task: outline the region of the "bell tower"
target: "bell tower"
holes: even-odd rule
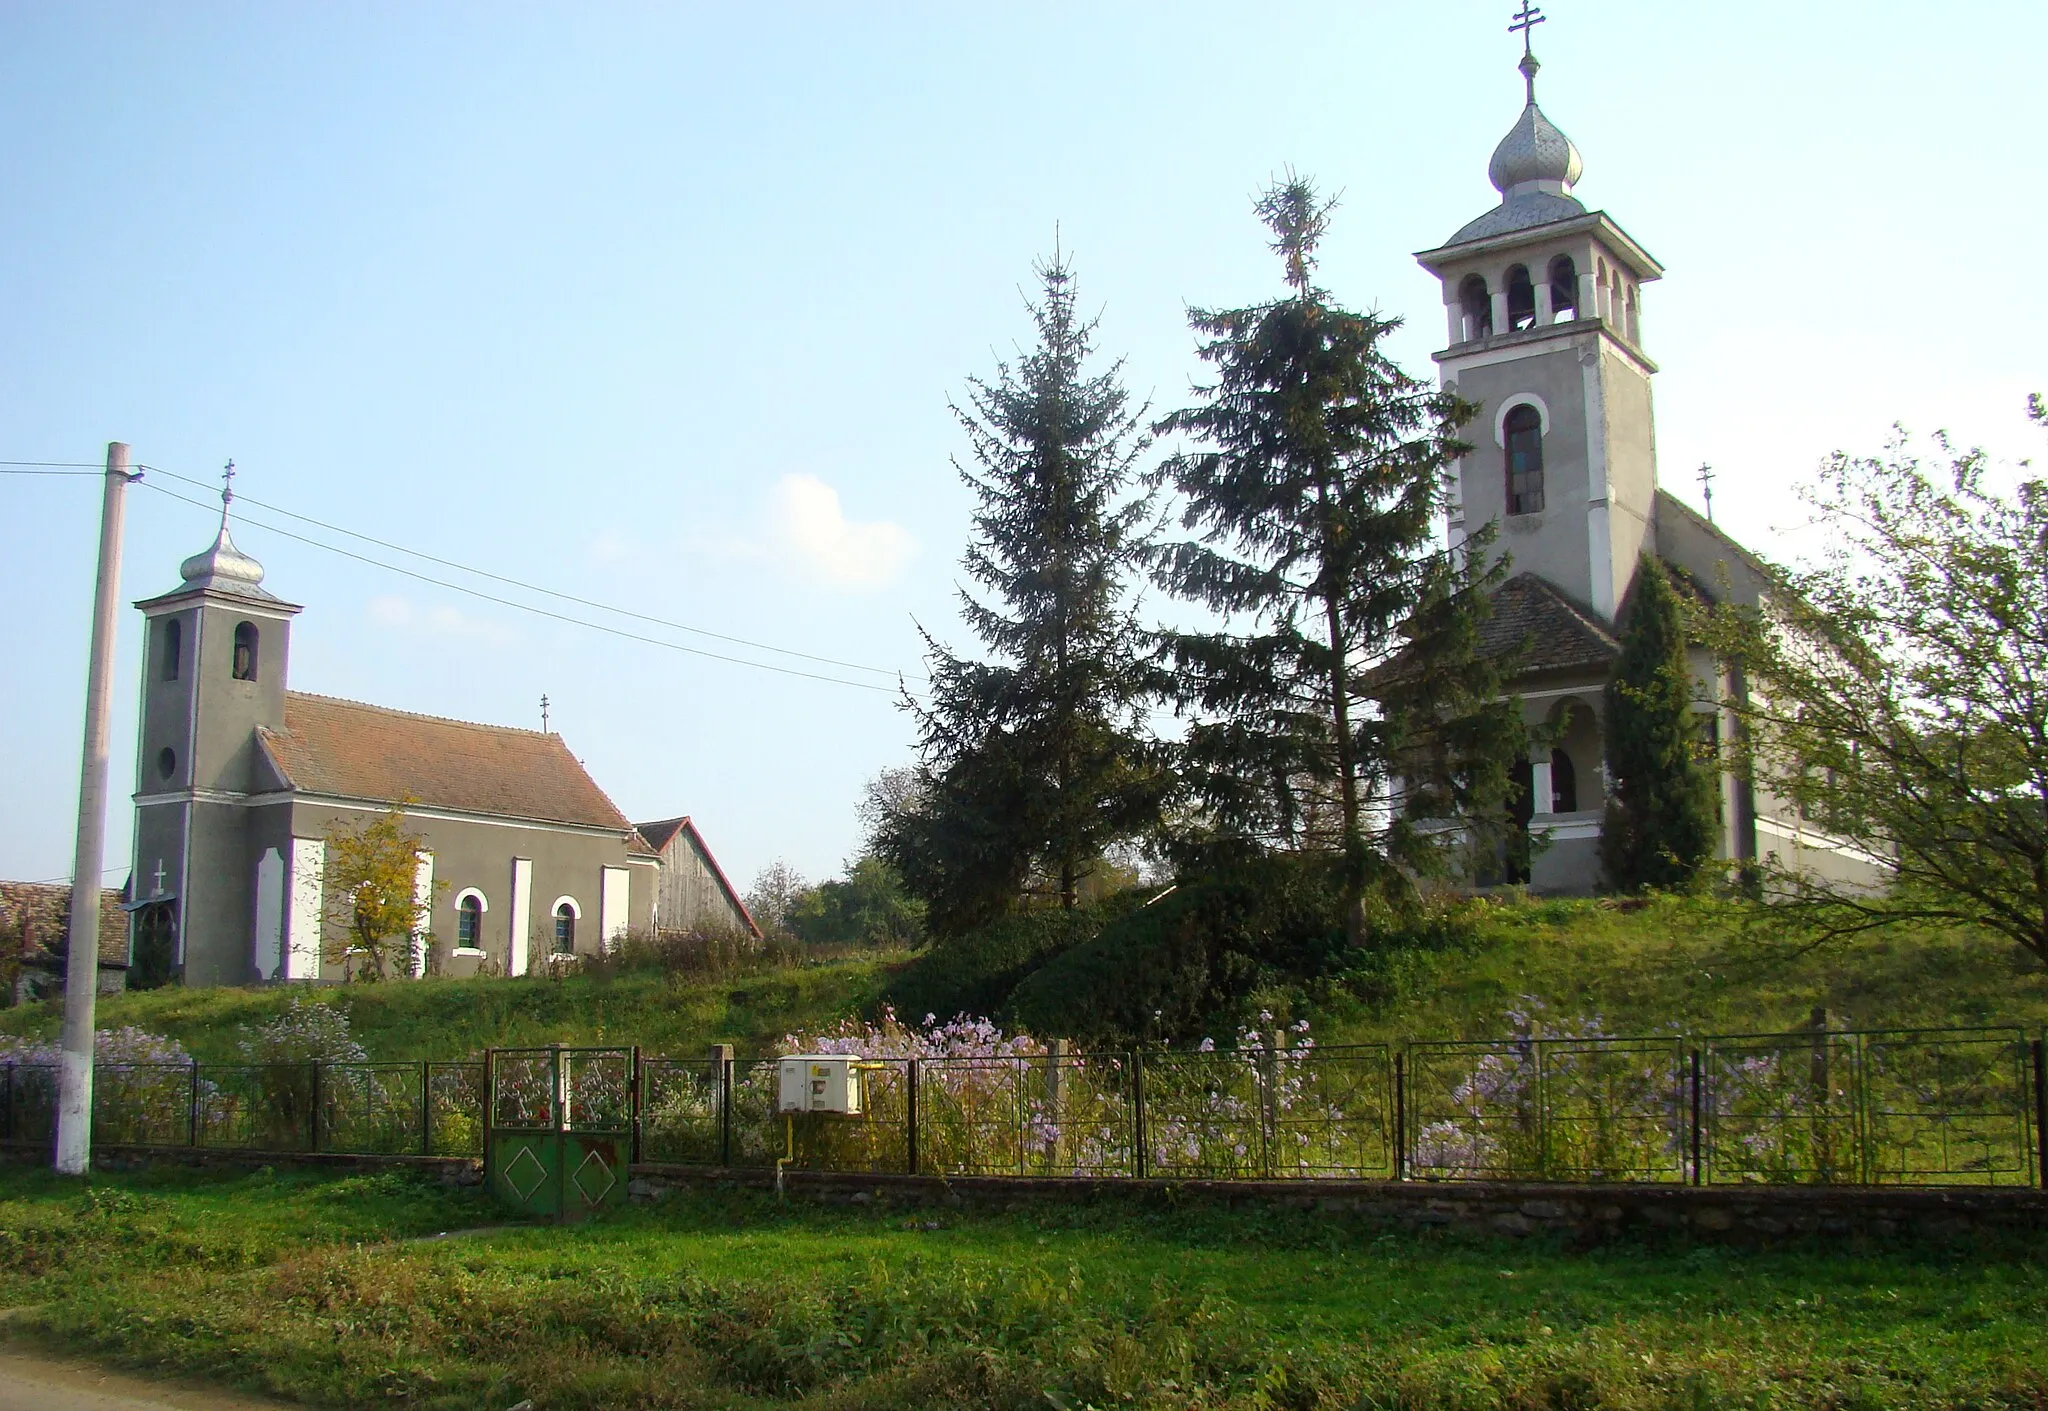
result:
[[[243,984],[250,978],[252,915],[247,817],[251,797],[263,787],[256,727],[283,728],[290,621],[301,609],[262,589],[263,567],[234,546],[229,527],[233,463],[223,475],[221,524],[212,547],[183,561],[180,586],[134,605],[146,616],[138,744],[133,876],[138,923],[170,933],[172,963],[194,984]]]
[[[1510,555],[1514,573],[1534,573],[1611,624],[1628,595],[1640,552],[1654,548],[1655,449],[1650,378],[1657,369],[1644,350],[1641,287],[1661,276],[1662,267],[1602,211],[1590,211],[1571,193],[1583,170],[1579,151],[1536,105],[1532,33],[1545,18],[1525,0],[1510,30],[1524,36],[1525,108],[1493,154],[1488,175],[1501,197],[1499,205],[1466,224],[1441,246],[1416,254],[1419,262],[1442,282],[1449,346],[1436,354],[1442,385],[1481,408],[1463,436],[1474,448],[1460,463],[1448,529],[1453,546],[1485,523],[1499,526],[1491,553]]]

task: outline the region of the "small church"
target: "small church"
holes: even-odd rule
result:
[[[626,818],[555,733],[438,718],[288,689],[290,635],[300,608],[265,589],[263,568],[234,545],[229,526],[230,482],[215,543],[182,563],[177,587],[136,604],[145,619],[131,893],[134,964],[153,954],[162,968],[193,987],[343,978],[333,943],[340,934],[322,881],[328,836],[403,804],[407,829],[420,837],[416,893],[431,906],[429,927],[410,949],[411,974],[526,976],[566,958],[602,952],[627,933],[701,929],[761,933],[688,817],[639,827]]]
[[[1584,169],[1578,148],[1537,106],[1532,32],[1543,16],[1526,3],[1511,29],[1524,35],[1525,108],[1494,151],[1487,171],[1500,202],[1415,258],[1441,285],[1448,345],[1435,354],[1442,386],[1481,409],[1463,436],[1474,448],[1457,466],[1447,531],[1453,549],[1467,541],[1469,526],[1497,525],[1489,555],[1507,557],[1511,576],[1495,595],[1486,648],[1502,656],[1528,646],[1513,686],[1530,726],[1545,726],[1554,746],[1526,762],[1524,820],[1539,847],[1524,880],[1538,892],[1589,894],[1602,886],[1599,842],[1605,802],[1605,688],[1613,673],[1642,555],[1657,557],[1684,591],[1704,600],[1756,604],[1768,581],[1756,557],[1659,485],[1643,289],[1665,273],[1659,262],[1604,210],[1590,210],[1572,193]],[[1720,858],[1737,862],[1775,855],[1784,865],[1851,880],[1869,879],[1875,860],[1811,830],[1789,805],[1724,774],[1719,784]],[[1703,650],[1694,652],[1701,737],[1719,743],[1735,725],[1722,703],[1743,686]]]

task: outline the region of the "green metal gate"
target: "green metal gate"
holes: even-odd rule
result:
[[[625,1199],[637,1124],[639,1049],[555,1047],[490,1051],[486,1056],[487,1121],[485,1135],[486,1180],[491,1191],[526,1212],[571,1221]]]

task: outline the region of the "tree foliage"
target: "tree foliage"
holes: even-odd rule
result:
[[[1365,934],[1369,904],[1412,903],[1416,875],[1440,870],[1458,830],[1423,825],[1452,819],[1484,832],[1502,823],[1511,770],[1526,746],[1517,706],[1501,698],[1499,666],[1479,653],[1479,630],[1504,568],[1484,569],[1484,534],[1462,555],[1439,549],[1434,534],[1471,406],[1406,375],[1384,350],[1399,321],[1342,309],[1311,278],[1331,207],[1306,180],[1288,177],[1257,203],[1283,264],[1288,294],[1251,307],[1190,313],[1215,380],[1159,426],[1195,443],[1163,467],[1184,500],[1183,524],[1199,535],[1163,553],[1160,584],[1222,617],[1225,630],[1172,632],[1165,640],[1181,710],[1191,718],[1183,752],[1194,816],[1208,836],[1249,846],[1328,851],[1340,856],[1346,932],[1355,944]]]
[[[1696,684],[1688,658],[1686,614],[1666,570],[1653,555],[1642,557],[1619,660],[1607,690],[1606,752],[1611,786],[1601,840],[1601,854],[1611,885],[1623,891],[1684,889],[1694,883],[1713,854],[1716,828],[1715,771],[1702,757]]]
[[[1136,717],[1148,683],[1129,588],[1145,545],[1147,505],[1132,493],[1134,463],[1149,442],[1120,382],[1121,363],[1090,374],[1096,324],[1078,316],[1072,267],[1058,255],[1037,268],[1041,297],[1032,307],[1037,344],[1015,364],[1001,363],[993,380],[971,379],[965,405],[952,408],[967,436],[974,465],[956,465],[979,505],[963,565],[975,588],[961,591],[962,613],[987,657],[959,657],[927,636],[932,681],[928,703],[905,696],[920,729],[916,780],[878,835],[879,850],[927,905],[934,928],[955,934],[1003,913],[1032,891],[1075,907],[1084,881],[1109,846],[1143,829],[1156,811],[1161,779]]]
[[[346,977],[367,981],[381,981],[404,969],[416,945],[424,955],[431,946],[431,896],[420,896],[417,887],[418,860],[425,847],[423,839],[408,830],[402,803],[357,825],[336,827],[327,837],[323,882],[329,937],[325,958],[343,966]]]
[[[1927,460],[1901,435],[1878,457],[1834,456],[1804,494],[1830,528],[1831,547],[1814,566],[1778,570],[1762,607],[1716,614],[1716,647],[1748,672],[1749,698],[1730,702],[1747,723],[1743,762],[1762,791],[1786,801],[1814,829],[1880,867],[1892,885],[1881,890],[1837,882],[1772,856],[1764,860],[1770,896],[1835,933],[1907,921],[1937,921],[1989,928],[2048,962],[2048,480],[2023,476],[2008,495],[1994,489],[1982,451],[1955,452],[1941,436]],[[2032,415],[2048,424],[2038,397]]]
[[[854,945],[907,946],[917,944],[923,933],[923,905],[908,893],[901,879],[887,862],[873,855],[861,855],[848,864],[844,877],[819,883],[800,894],[787,912],[787,928],[800,940],[812,945]]]

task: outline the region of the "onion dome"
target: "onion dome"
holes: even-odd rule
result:
[[[233,543],[225,515],[215,542],[209,549],[185,559],[180,568],[185,590],[210,589],[250,596],[264,578],[264,570],[258,562],[240,551]]]
[[[1586,208],[1569,192],[1584,170],[1580,154],[1568,137],[1541,112],[1534,97],[1534,76],[1540,66],[1532,54],[1525,54],[1520,66],[1527,84],[1527,101],[1521,116],[1495,149],[1489,165],[1489,179],[1502,196],[1501,205],[1462,227],[1447,243],[1451,245],[1530,228],[1583,215]]]

